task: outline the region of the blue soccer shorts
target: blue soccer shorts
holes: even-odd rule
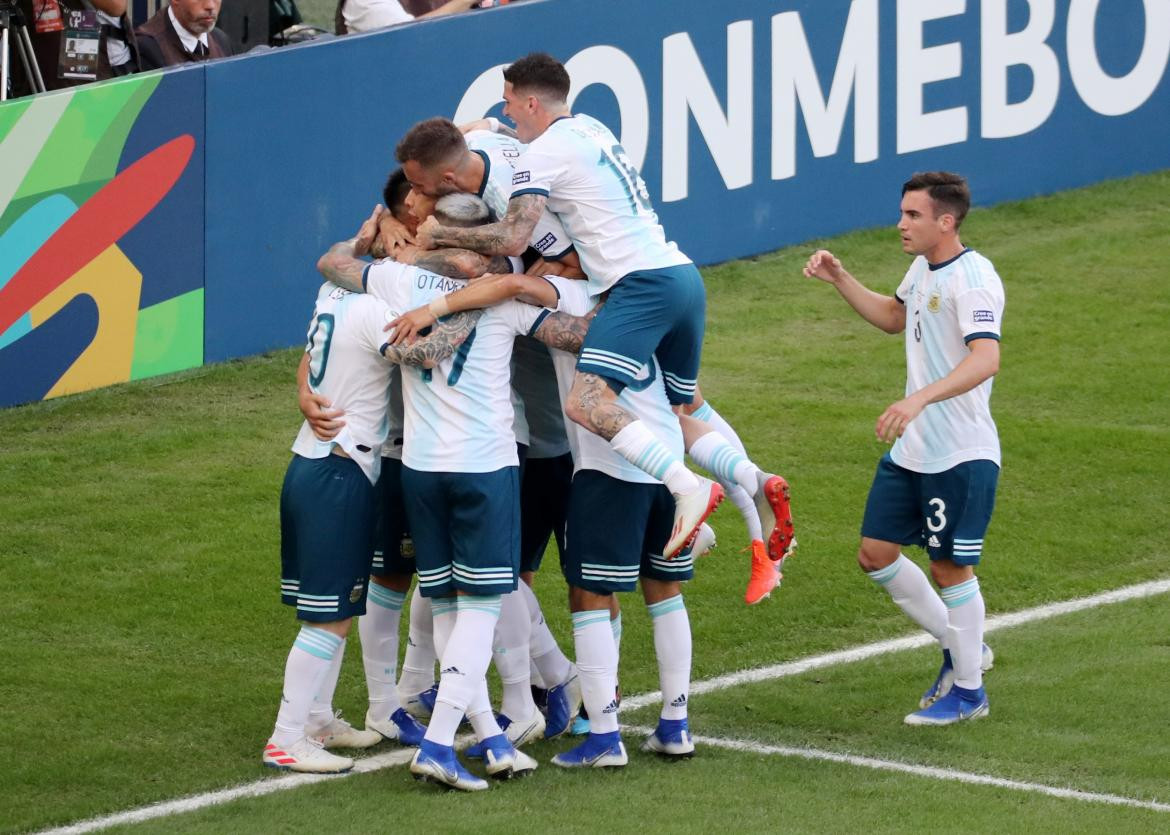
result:
[[[425,472],[403,466],[402,482],[414,546],[420,593],[427,598],[452,596],[458,591],[480,596],[505,594],[515,590],[519,568],[519,550],[520,536],[518,467],[512,466],[485,473]]]
[[[565,530],[570,492],[573,475],[573,461],[570,453],[558,457],[527,459],[521,480],[521,537],[520,572],[534,572],[539,569],[550,538],[555,537],[559,553],[565,550]]]
[[[280,497],[281,545],[281,602],[296,608],[298,619],[323,624],[365,614],[368,577],[370,573],[376,510],[376,492],[359,465],[349,458],[333,455],[311,460],[295,454],[287,469]]]
[[[980,561],[983,543],[994,505],[999,466],[988,459],[964,462],[944,472],[933,474],[917,473],[894,464],[888,452],[879,462],[867,501],[861,531],[863,537],[925,548],[931,560],[946,559],[960,565],[977,565]]]
[[[674,405],[691,403],[695,393],[705,326],[706,293],[700,273],[693,263],[661,269],[633,272],[623,277],[610,289],[607,300],[591,323],[583,343],[577,365],[578,371],[600,375],[617,393],[634,382],[643,366],[656,356],[663,373],[668,399]]]
[[[632,591],[640,577],[664,581],[685,581],[693,578],[693,556],[688,548],[671,561],[663,557],[662,551],[672,532],[675,507],[673,496],[662,484],[626,482],[595,470],[581,470],[574,475],[569,501],[565,550],[562,554],[562,570],[569,585],[599,594]]]
[[[406,513],[402,483],[402,463],[400,459],[383,457],[380,480],[377,487],[378,495],[378,513],[371,572],[373,576],[386,577],[413,575],[415,571],[414,548]]]

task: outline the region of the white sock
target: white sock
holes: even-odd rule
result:
[[[428,600],[422,597],[417,584],[411,598],[407,644],[398,685],[400,693],[411,695],[425,691],[435,683],[435,666],[437,659],[437,652],[435,647],[432,609]]]
[[[272,738],[273,742],[280,746],[290,745],[305,735],[312,703],[332,665],[333,656],[344,643],[342,638],[322,629],[304,623],[287,657],[281,701]]]
[[[740,512],[745,522],[750,540],[764,541],[763,526],[753,496],[737,483],[722,483],[726,494]]]
[[[690,416],[709,424],[736,448],[740,452],[746,455],[746,447],[734,429],[713,407],[708,400],[701,405]]]
[[[623,632],[622,615],[620,611],[610,621],[611,631],[620,663],[620,655],[622,636]]]
[[[490,698],[487,683],[485,678],[473,697],[466,711],[468,719],[479,742],[487,738],[503,733],[491,708]]]
[[[456,597],[456,614],[454,626],[441,653],[441,668],[439,688],[433,713],[425,739],[444,745],[452,745],[458,725],[485,679],[485,675],[492,656],[492,643],[500,608],[500,596],[462,596]],[[436,618],[435,638],[437,647],[441,639],[440,632],[444,629],[447,612],[441,613],[433,602]]]
[[[361,642],[363,662],[369,699],[368,716],[375,721],[386,721],[400,706],[396,685],[400,620],[405,594],[371,582],[368,589],[367,612],[358,619],[358,629]]]
[[[884,568],[866,574],[886,590],[895,603],[912,619],[937,639],[944,648],[948,647],[946,638],[947,618],[946,606],[931,585],[924,572],[912,561],[900,553],[897,560]]]
[[[680,594],[648,606],[653,622],[654,641],[659,670],[660,686],[663,697],[661,715],[663,719],[674,720],[686,718],[692,655],[692,639],[688,616],[682,595]]]
[[[736,483],[721,481],[727,496],[735,505],[743,517],[751,540],[763,541],[763,528],[753,497],[758,485],[754,485],[750,491]],[[745,446],[733,427],[712,407],[709,401],[705,401],[691,416],[710,425],[738,451],[747,457]]]
[[[688,452],[694,462],[710,472],[721,482],[739,484],[745,491],[754,496],[758,489],[758,477],[760,469],[730,443],[719,433],[713,430],[703,435],[692,444]]]
[[[531,660],[530,674],[532,684],[548,689],[565,681],[570,675],[571,663],[561,650],[544,617],[538,600],[533,591],[527,584],[521,583],[518,587],[519,592],[523,595],[529,611],[531,631],[529,649]],[[531,676],[533,669],[537,676]]]
[[[578,671],[584,705],[590,719],[590,733],[606,733],[619,730],[616,699],[618,656],[609,621],[609,610],[591,610],[573,613],[574,639]]]
[[[948,642],[955,673],[955,685],[968,689],[976,689],[982,686],[981,662],[985,614],[985,606],[978,580],[974,577],[970,580],[941,590],[940,595],[946,607],[948,624]]]
[[[337,685],[347,643],[343,639],[332,659],[330,668],[321,685],[312,705],[307,726],[311,729],[321,728],[329,724],[334,718],[332,699]]]
[[[632,464],[666,485],[675,496],[700,489],[701,483],[653,432],[640,420],[635,420],[619,431],[609,442],[613,449]]]
[[[530,687],[530,662],[529,649],[531,634],[531,618],[523,593],[518,589],[502,596],[500,614],[496,625],[492,650],[494,663],[502,684],[502,695],[500,712],[514,720],[523,720],[531,717],[536,710]]]

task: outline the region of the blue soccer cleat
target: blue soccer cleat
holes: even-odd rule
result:
[[[482,740],[480,744],[488,775],[496,779],[508,779],[515,776],[523,776],[535,770],[537,766],[536,760],[516,748],[503,732]]]
[[[579,679],[575,668],[573,668],[568,679],[564,682],[550,689],[548,695],[546,718],[545,738],[553,738],[562,734],[569,729],[572,719],[577,715],[582,699]]]
[[[488,789],[489,785],[487,781],[468,772],[458,760],[453,747],[439,744],[423,738],[409,766],[410,771],[414,778],[426,782],[434,782],[448,787],[465,791],[479,791]]]
[[[392,713],[387,720],[373,720],[367,712],[365,720],[365,729],[376,731],[385,739],[396,740],[406,746],[418,746],[425,734],[427,728],[420,723],[404,709],[400,707]]]
[[[687,719],[669,720],[660,718],[656,730],[646,741],[643,746],[643,750],[660,754],[667,757],[677,759],[693,757],[695,748],[689,732]]]
[[[943,649],[943,661],[935,682],[928,688],[920,699],[919,704],[920,709],[928,708],[936,701],[947,694],[953,685],[954,677],[952,658],[949,650]],[[983,673],[993,668],[994,661],[994,654],[989,646],[985,642],[982,646],[980,667]]]
[[[938,699],[929,707],[906,716],[904,722],[908,725],[949,725],[964,721],[982,718],[989,715],[989,702],[983,687],[973,690],[953,685],[947,694]]]
[[[560,753],[552,759],[552,763],[563,768],[610,768],[626,766],[628,759],[627,753],[618,731],[606,733],[590,733],[582,743],[568,751]]]

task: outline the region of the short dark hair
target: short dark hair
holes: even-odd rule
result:
[[[411,187],[402,168],[397,168],[389,174],[383,189],[384,206],[393,214],[397,214],[403,209],[407,195]]]
[[[505,69],[503,73],[505,81],[511,83],[514,89],[521,89],[538,94],[546,94],[561,102],[567,101],[571,84],[569,76],[563,65],[547,53],[535,52],[520,58]]]
[[[398,144],[396,150],[396,157],[400,164],[412,160],[427,168],[452,160],[455,156],[466,152],[467,146],[462,134],[454,123],[444,117],[434,117],[418,123],[409,130]]]
[[[965,178],[957,173],[943,171],[917,172],[902,185],[902,196],[911,191],[926,191],[934,204],[934,212],[936,217],[941,214],[948,213],[954,217],[956,229],[960,226],[970,207],[971,198],[969,186]]]

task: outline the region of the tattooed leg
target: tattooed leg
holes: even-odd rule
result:
[[[617,395],[600,376],[595,374],[578,372],[566,403],[566,414],[572,420],[608,441],[612,440],[617,433],[630,424],[637,420],[636,416],[617,404]]]

